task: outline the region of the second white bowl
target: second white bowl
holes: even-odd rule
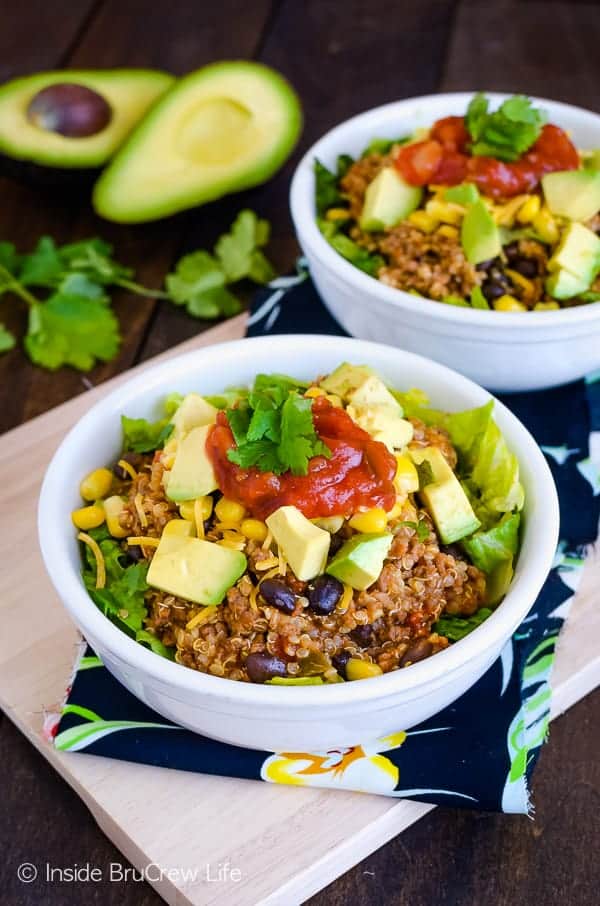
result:
[[[338,321],[353,336],[392,344],[430,357],[453,368],[485,386],[498,391],[518,391],[544,388],[572,381],[600,367],[600,303],[547,312],[509,313],[467,309],[425,299],[385,285],[357,269],[332,249],[316,226],[314,167],[315,158],[334,169],[338,154],[358,155],[373,137],[391,138],[412,133],[417,128],[430,126],[439,117],[464,113],[473,93],[453,93],[412,98],[376,108],[353,118],[332,129],[308,150],[296,169],[290,192],[291,211],[299,242],[307,258],[314,282],[327,306]],[[600,116],[589,111],[549,100],[533,98],[548,114],[550,120],[568,131],[579,148],[600,147]],[[489,93],[494,106],[509,95]]]

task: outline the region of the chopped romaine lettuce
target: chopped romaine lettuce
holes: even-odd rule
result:
[[[454,642],[459,641],[479,626],[494,612],[488,608],[482,608],[470,617],[463,617],[448,615],[442,615],[438,621],[433,625],[432,629],[440,635],[447,637],[449,640]]]
[[[96,565],[94,556],[90,549],[84,545],[84,558],[83,581],[91,597],[104,614],[128,634],[133,637],[143,628],[143,621],[147,614],[144,595],[148,588],[146,580],[148,564],[144,562],[127,565],[122,565],[125,554],[118,541],[111,537],[105,525],[89,531],[89,535],[98,543],[104,559],[106,572],[106,586],[101,589],[96,589]]]
[[[474,565],[487,574],[493,573],[497,566],[505,561],[511,561],[518,550],[519,540],[520,512],[505,514],[495,526],[486,530],[479,530],[463,541],[462,545]]]
[[[162,447],[172,432],[173,426],[169,419],[165,418],[155,422],[150,422],[142,418],[130,418],[124,415],[121,418],[123,434],[123,450],[138,452],[151,452]]]

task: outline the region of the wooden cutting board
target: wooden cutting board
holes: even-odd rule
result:
[[[2,534],[0,541],[0,608],[2,627],[0,642],[0,705],[9,717],[82,798],[105,833],[140,871],[150,863],[179,870],[173,877],[152,883],[169,904],[236,906],[240,904],[296,904],[306,899],[429,811],[433,806],[369,795],[282,786],[147,767],[89,755],[57,752],[41,735],[44,713],[61,702],[72,668],[79,640],[44,571],[37,544],[36,509],[39,488],[47,464],[66,431],[100,397],[130,376],[128,372],[5,434],[0,445]],[[559,643],[554,676],[554,716],[559,715],[600,683],[600,610],[593,599],[600,580],[600,556],[592,555],[585,568],[583,580]],[[166,352],[158,359],[244,336],[245,314]],[[151,365],[156,359],[137,367],[136,372]],[[227,865],[239,871],[234,874],[221,867]],[[183,873],[196,868],[195,877]]]

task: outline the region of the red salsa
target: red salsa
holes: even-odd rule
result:
[[[464,181],[475,183],[486,196],[503,198],[534,190],[544,174],[555,171],[579,169],[579,157],[576,149],[564,131],[556,125],[546,124],[533,146],[515,162],[504,162],[491,157],[471,155],[468,150],[470,139],[463,116],[450,116],[437,121],[432,128],[429,139],[401,147],[394,162],[405,180],[413,185],[456,185]]]
[[[382,443],[375,440],[355,423],[342,408],[332,406],[325,398],[316,398],[312,407],[316,433],[331,451],[331,457],[317,456],[310,459],[307,475],[297,477],[289,472],[279,475],[254,468],[243,468],[231,462],[226,453],[236,445],[224,412],[220,412],[207,440],[207,451],[213,465],[219,487],[225,496],[244,505],[252,515],[263,519],[282,505],[294,505],[308,518],[336,515],[348,516],[362,508],[382,507],[387,511],[393,507],[396,497],[393,481],[397,466],[395,458]]]

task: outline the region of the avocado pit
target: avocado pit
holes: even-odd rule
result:
[[[82,138],[98,134],[106,128],[112,119],[112,108],[103,96],[86,86],[74,83],[55,83],[44,88],[33,97],[27,108],[27,118],[30,123],[43,130],[56,133],[71,138]]]

